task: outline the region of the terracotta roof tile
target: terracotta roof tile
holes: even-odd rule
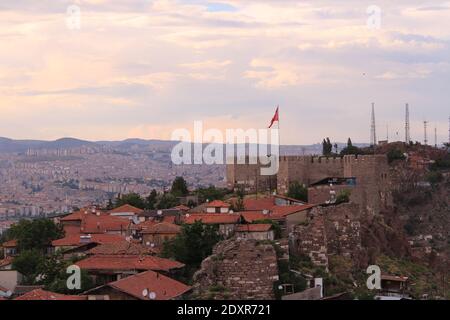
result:
[[[109,211],[110,215],[112,213],[131,213],[129,212],[136,214],[142,213],[144,210],[141,209],[128,204],[126,204]]]
[[[43,290],[44,289],[36,289],[34,290],[29,292],[19,297],[14,299],[15,300],[87,300],[87,296],[65,295]]]
[[[154,256],[119,255],[94,255],[76,263],[80,268],[90,270],[142,270],[165,271],[169,271],[173,269],[178,269],[184,267],[184,264],[175,261]]]
[[[129,241],[117,241],[119,242],[108,243],[100,245],[88,251],[89,254],[98,255],[152,255],[156,252],[151,248],[145,246],[141,244],[128,242]]]
[[[112,234],[94,234],[90,235],[91,239],[88,239],[88,235],[84,234],[73,234],[75,235],[70,235],[64,238],[52,241],[52,246],[56,247],[59,246],[78,246],[82,244],[91,243],[105,244],[106,243],[120,242],[125,240],[124,236]],[[81,237],[86,237],[82,240]]]
[[[238,223],[240,219],[240,215],[238,214],[231,214],[227,213],[227,214],[212,213],[210,214],[191,214],[184,216],[183,221],[184,223],[188,224],[192,224],[196,222],[196,221],[200,221],[204,223],[205,224],[236,224]]]
[[[4,242],[2,245],[2,247],[7,248],[12,248],[17,247],[17,240],[11,240]]]
[[[128,219],[117,217],[104,215],[99,216],[93,215],[86,215],[83,219],[81,225],[81,230],[80,228],[81,233],[105,233],[111,231],[126,231],[129,227],[132,222]]]
[[[10,265],[14,259],[13,257],[9,256],[7,257],[3,258],[5,259],[0,260],[0,267],[4,267]]]
[[[225,208],[229,208],[230,206],[231,205],[223,201],[219,200],[215,200],[206,204],[207,209],[208,208],[213,208],[211,207],[218,208],[216,207]]]
[[[165,276],[152,271],[149,271],[140,273],[106,285],[126,293],[139,299],[146,300],[151,300],[149,296],[150,292],[154,294],[154,300],[168,300],[176,298],[189,291],[191,287]],[[147,297],[142,296],[145,290],[147,294]]]
[[[178,233],[181,231],[181,227],[177,225],[170,223],[164,222],[160,222],[162,223],[158,223],[154,224],[142,229],[142,233],[161,234],[171,234]]]

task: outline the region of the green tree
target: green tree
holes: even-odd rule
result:
[[[156,207],[158,209],[169,209],[174,207],[180,204],[179,200],[171,193],[166,193],[162,195]]]
[[[349,190],[342,190],[338,195],[336,199],[336,204],[346,203],[350,202],[351,191]]]
[[[330,140],[331,139],[327,137],[327,138],[323,140],[322,144],[323,150],[322,152],[324,156],[330,156],[332,153],[333,145]]]
[[[7,239],[16,239],[18,244],[19,251],[36,249],[43,253],[44,253],[53,240],[61,238],[64,236],[64,232],[61,226],[56,225],[52,220],[46,219],[38,219],[34,220],[21,220],[7,231]]]
[[[185,223],[182,227],[182,231],[178,236],[171,240],[164,242],[162,254],[166,257],[175,259],[186,264],[189,268],[198,268],[203,260],[207,257],[212,254],[212,250],[215,244],[223,238],[219,235],[217,226],[204,224],[200,221],[196,221],[195,223],[189,225]]]
[[[186,181],[185,180],[183,177],[176,177],[172,184],[171,191],[172,194],[176,197],[182,197],[188,195],[189,193]]]
[[[139,194],[135,193],[131,193],[120,196],[119,194],[115,202],[115,206],[116,208],[127,204],[141,209],[145,209],[145,205],[146,205],[144,200]]]
[[[200,188],[195,192],[198,196],[200,204],[201,203],[203,203],[207,201],[219,200],[223,200],[225,196],[228,192],[229,191],[225,189],[217,188],[211,184],[209,187],[205,188]]]
[[[402,151],[397,149],[390,149],[387,154],[389,164],[396,160],[405,160],[406,158]]]
[[[40,275],[45,259],[41,251],[36,249],[32,250],[25,250],[20,253],[20,255],[15,258],[12,263],[12,268],[17,271],[21,273],[24,277],[24,284],[29,285],[35,285],[37,276]]]
[[[288,191],[287,196],[291,198],[306,202],[308,201],[308,189],[303,185],[298,182],[293,182],[289,187]]]
[[[347,146],[341,151],[341,155],[358,155],[363,153],[361,149],[353,145],[351,138],[348,138]]]
[[[67,279],[72,275],[67,273],[67,269],[72,263],[71,261],[63,260],[60,255],[53,255],[46,259],[41,268],[41,276],[42,280],[38,284],[44,285],[46,290],[63,294],[78,294],[87,290],[95,286],[91,278],[85,270],[81,270],[81,289],[69,289],[67,286]]]
[[[151,210],[155,209],[156,205],[157,205],[158,195],[156,190],[154,188],[149,195],[148,195],[146,199],[146,203],[145,205],[146,209]]]

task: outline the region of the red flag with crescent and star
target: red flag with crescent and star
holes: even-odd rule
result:
[[[276,111],[273,117],[269,126],[270,129],[273,126],[274,122],[278,122],[279,120],[279,107],[277,107]]]

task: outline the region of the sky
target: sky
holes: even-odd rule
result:
[[[53,139],[71,137],[92,140],[119,140],[129,138],[170,139],[173,131],[180,128],[192,129],[194,121],[202,121],[206,129],[264,128],[268,126],[276,107],[280,106],[280,135],[282,144],[309,144],[322,141],[325,136],[344,143],[350,136],[354,142],[368,142],[370,137],[370,111],[372,101],[376,106],[377,133],[379,140],[385,139],[389,131],[390,140],[404,140],[405,102],[410,104],[412,140],[423,140],[423,121],[427,119],[429,140],[434,143],[434,128],[438,129],[438,142],[447,142],[450,110],[450,1],[356,0],[339,1],[247,0],[70,0],[1,0],[0,5],[0,136],[18,139]]]

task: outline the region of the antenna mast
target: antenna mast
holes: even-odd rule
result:
[[[372,146],[376,146],[377,142],[376,131],[375,111],[375,103],[372,103],[372,107],[371,122],[371,144]]]
[[[427,121],[424,121],[424,144],[427,145],[428,145],[427,127],[428,123]]]

